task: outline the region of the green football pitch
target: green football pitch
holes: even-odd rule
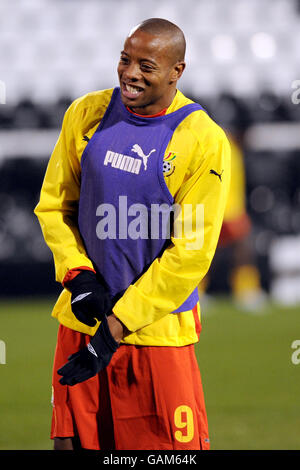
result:
[[[300,449],[300,365],[292,363],[292,342],[300,339],[300,309],[268,305],[258,315],[239,311],[226,297],[211,301],[202,308],[202,330],[200,340],[196,347],[204,388],[212,449]],[[6,364],[0,364],[0,449],[52,449],[52,443],[49,438],[51,414],[51,374],[53,353],[56,340],[57,322],[49,316],[54,300],[25,299],[27,300],[0,301],[0,339],[5,347],[6,357],[0,358]]]

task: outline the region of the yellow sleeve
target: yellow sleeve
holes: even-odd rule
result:
[[[80,193],[81,163],[81,157],[87,143],[83,136],[91,137],[97,128],[110,101],[113,89],[108,89],[89,93],[79,98],[73,102],[65,114],[60,134],[48,164],[41,191],[40,200],[34,211],[39,220],[45,241],[53,254],[57,281],[62,282],[67,272],[71,269],[83,266],[95,268],[87,255],[78,227],[77,219],[78,215],[78,204]]]
[[[230,180],[230,147],[224,131],[214,124],[191,137],[195,142],[192,151],[190,168],[175,196],[175,203],[180,205],[184,215],[186,205],[191,205],[192,230],[197,226],[197,210],[201,217],[201,210],[203,210],[202,228],[198,229],[199,241],[191,248],[191,231],[184,232],[181,238],[172,234],[170,246],[165,250],[161,257],[156,259],[135,284],[129,286],[122,298],[118,301],[113,309],[115,314],[125,325],[132,332],[144,327],[160,319],[179,307],[197,286],[208,270],[216,249],[224,214],[227,199]],[[210,173],[211,168],[220,174],[222,181],[217,175]]]
[[[77,217],[78,203],[80,191],[80,160],[77,153],[76,146],[76,139],[73,126],[75,102],[74,102],[67,111],[64,117],[62,128],[57,142],[50,159],[44,179],[40,196],[40,200],[34,211],[39,220],[45,241],[51,250],[53,254],[57,281],[61,283],[68,270],[75,267],[82,266],[86,266],[94,268],[86,253],[77,226]]]

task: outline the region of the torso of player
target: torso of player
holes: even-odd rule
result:
[[[199,169],[204,158],[207,142],[206,136],[212,132],[217,136],[216,126],[204,110],[197,110],[187,116],[175,129],[165,149],[162,170],[165,183],[174,200],[180,200],[185,190],[185,181],[189,180],[189,184],[193,184],[193,175]],[[171,313],[158,321],[131,334],[124,339],[124,343],[140,345],[152,345],[181,346],[197,342],[198,338],[195,328],[195,315],[200,321],[200,306],[197,302],[197,313],[190,310],[184,311],[175,315]],[[73,103],[72,121],[73,157],[80,162],[86,148],[99,126],[112,97],[113,89],[91,92]],[[107,165],[112,165],[115,172],[129,171],[138,176],[139,172],[145,171],[146,158],[151,159],[150,149],[143,149],[141,143],[129,154],[113,155],[121,150],[115,149],[107,149],[113,153],[105,156]],[[90,335],[94,333],[90,327],[86,327],[75,320],[69,309],[69,292],[64,289],[54,309],[53,316],[58,318],[60,322],[66,326]],[[193,103],[178,90],[174,99],[166,114],[173,113],[185,106]]]

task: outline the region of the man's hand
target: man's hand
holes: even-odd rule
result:
[[[72,292],[71,303],[71,307],[74,314],[79,321],[89,326],[96,326],[96,319],[101,320],[110,313],[113,306],[113,301],[108,292],[108,290],[102,277],[91,271],[83,270],[72,280],[66,283],[65,287]]]
[[[112,313],[107,319],[107,321],[111,334],[117,343],[120,343],[121,340],[130,333],[130,332],[120,320]]]
[[[95,334],[85,348],[84,348],[70,356],[67,363],[56,372],[63,377],[58,381],[63,385],[68,385],[72,386],[78,383],[80,383],[94,376],[108,365],[114,353],[119,348],[119,342],[116,341],[112,335],[105,316]],[[120,329],[122,324],[117,320],[114,322],[116,334],[120,338]]]

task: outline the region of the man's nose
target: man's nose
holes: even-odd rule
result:
[[[137,63],[131,62],[126,68],[124,71],[123,76],[125,75],[125,78],[132,80],[138,80],[141,78],[141,74],[139,64]]]

